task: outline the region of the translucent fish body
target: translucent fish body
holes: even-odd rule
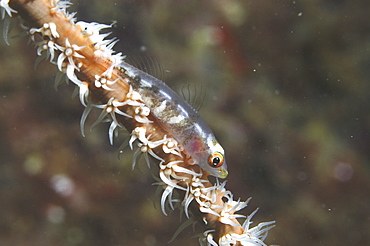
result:
[[[160,125],[174,137],[178,141],[185,151],[187,155],[191,157],[195,164],[197,164],[212,175],[217,177],[224,178],[227,176],[227,167],[222,146],[219,144],[210,128],[195,109],[162,81],[124,62],[120,65],[132,79],[131,84],[134,90],[140,94],[145,104],[149,107],[151,112],[158,120]]]

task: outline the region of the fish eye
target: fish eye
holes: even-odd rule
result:
[[[223,155],[219,152],[214,152],[216,153],[211,154],[208,161],[209,161],[209,165],[212,167],[216,168],[220,167],[224,163],[224,159]]]

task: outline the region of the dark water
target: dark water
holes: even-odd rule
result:
[[[213,130],[226,151],[229,171],[227,188],[231,190],[236,198],[254,197],[242,213],[247,214],[260,207],[253,222],[277,220],[277,227],[271,230],[265,243],[281,245],[369,245],[369,217],[370,204],[369,187],[370,105],[369,4],[361,0],[323,1],[265,1],[144,1],[77,1],[70,11],[78,11],[77,20],[106,23],[117,21],[112,35],[120,39],[115,49],[131,56],[154,57],[166,71],[165,80],[172,88],[191,83],[199,84],[207,89],[207,95],[200,112]],[[83,138],[79,131],[79,122],[83,109],[77,98],[71,99],[73,87],[62,85],[55,92],[53,82],[57,68],[44,62],[34,72],[35,48],[26,45],[26,38],[10,39],[11,47],[0,41],[0,245],[166,245],[180,224],[178,210],[166,217],[161,212],[155,193],[154,180],[144,165],[131,172],[131,152],[127,151],[118,159],[117,149],[124,139],[117,140],[115,146],[109,146],[107,125],[100,124]],[[195,233],[190,229],[180,234],[171,245],[198,245],[197,240],[190,237],[202,231],[198,228]],[[87,121],[91,125],[94,121],[94,115]],[[10,36],[20,33],[14,29]]]

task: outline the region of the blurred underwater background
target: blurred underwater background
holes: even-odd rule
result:
[[[115,21],[111,36],[120,39],[114,50],[122,53],[179,92],[188,93],[187,88],[191,88],[191,100],[206,92],[200,112],[226,151],[229,174],[226,188],[232,191],[235,198],[254,197],[241,213],[247,215],[260,206],[253,220],[255,225],[263,221],[277,220],[277,227],[271,230],[266,240],[267,245],[308,245],[342,246],[370,245],[370,3],[362,0],[229,0],[225,1],[133,0],[85,1],[73,1],[70,12],[77,11],[77,20],[109,24]],[[55,91],[54,84],[57,67],[44,61],[34,70],[37,50],[23,38],[10,39],[10,47],[0,40],[0,245],[53,245],[58,246],[97,245],[166,245],[185,218],[176,210],[168,216],[162,215],[151,171],[144,165],[131,171],[132,152],[127,149],[119,156],[118,147],[126,141],[123,133],[111,147],[108,137],[108,124],[100,124],[90,131],[90,127],[98,116],[98,112],[89,116],[85,130],[86,138],[81,135],[79,123],[83,108],[77,97],[72,97],[74,86],[63,83]],[[198,245],[195,234],[203,232],[198,227],[195,233],[189,228],[182,232],[170,245]],[[19,28],[14,28],[9,36],[19,35]]]

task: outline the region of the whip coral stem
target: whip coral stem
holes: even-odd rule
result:
[[[192,108],[185,102],[180,102],[180,98],[162,82],[123,62],[124,58],[121,53],[115,53],[112,49],[117,40],[106,40],[107,34],[101,34],[100,30],[110,27],[110,25],[80,22],[75,23],[74,14],[69,14],[66,9],[71,4],[67,1],[39,0],[15,0],[9,1],[1,0],[2,13],[11,17],[18,13],[29,25],[28,34],[38,47],[37,54],[41,56],[46,51],[46,57],[78,87],[81,104],[86,107],[81,118],[81,131],[84,136],[84,124],[91,109],[101,110],[100,115],[91,128],[102,122],[110,122],[108,134],[111,145],[119,127],[125,127],[131,134],[129,145],[134,151],[133,168],[140,155],[144,154],[147,163],[150,167],[149,156],[159,165],[159,174],[164,190],[161,200],[162,211],[166,215],[166,202],[174,209],[173,203],[180,201],[172,199],[173,192],[177,190],[185,196],[180,202],[187,217],[196,216],[198,220],[206,226],[207,230],[200,239],[200,244],[211,245],[262,245],[269,229],[273,226],[273,222],[262,223],[253,228],[249,228],[253,214],[247,217],[235,213],[247,206],[249,199],[245,202],[234,200],[231,191],[225,190],[225,182],[213,184],[207,179],[209,175],[225,178],[227,174],[223,150],[214,137],[211,131]],[[203,164],[201,152],[192,150],[198,146],[203,152],[208,148],[214,152]],[[199,136],[195,139],[190,128],[195,127]],[[243,226],[238,222],[241,218],[246,218]],[[156,92],[163,89],[162,94]],[[199,210],[193,214],[194,209]]]

